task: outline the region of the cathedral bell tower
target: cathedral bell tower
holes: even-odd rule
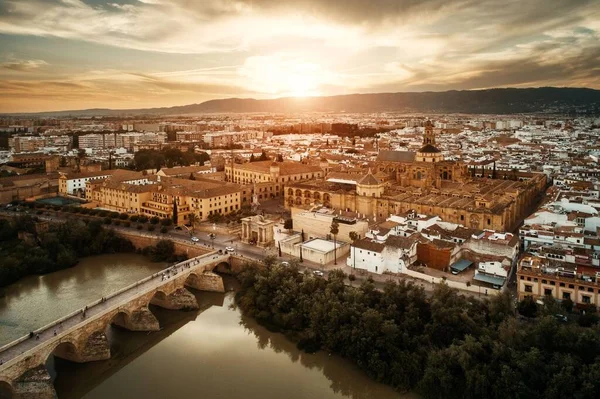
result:
[[[433,131],[433,127],[432,122],[428,120],[425,125],[425,130],[423,140],[423,145],[430,145],[435,147],[436,144],[435,135]]]

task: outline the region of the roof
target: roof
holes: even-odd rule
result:
[[[456,270],[460,272],[464,271],[467,268],[473,264],[474,263],[466,259],[460,259],[460,260],[451,265],[451,269]]]
[[[392,235],[387,238],[385,242],[386,245],[397,248],[408,249],[416,242],[419,241],[420,235],[416,234],[407,237]]]
[[[189,175],[189,174],[210,169],[210,167],[206,166],[182,166],[184,167],[163,168],[159,171],[163,172],[167,176],[174,176]]]
[[[286,161],[277,163],[280,170],[279,172],[280,176],[290,175],[304,173],[313,173],[322,172],[322,169],[318,166],[308,165],[296,162]],[[267,174],[270,173],[270,168],[274,161],[261,161],[257,162],[250,162],[233,166],[235,170],[242,170]]]
[[[370,173],[366,175],[357,182],[357,184],[362,185],[378,185],[380,184],[378,180],[373,176],[374,175]]]
[[[482,273],[476,272],[474,276],[474,280],[475,280],[495,285],[499,285],[500,286],[504,285],[505,281],[505,279],[500,277],[490,275]]]
[[[419,151],[419,152],[424,153],[440,153],[441,151],[437,148],[434,146],[430,144],[425,144]]]
[[[384,244],[381,244],[366,238],[364,238],[354,242],[352,245],[356,248],[362,249],[375,252],[381,253],[384,249]]]
[[[400,151],[380,150],[376,160],[380,162],[414,162],[416,153],[407,151]]]

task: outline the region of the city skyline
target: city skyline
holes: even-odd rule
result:
[[[428,90],[434,91],[515,87],[559,86],[600,88],[600,8],[592,1],[531,1],[526,3],[486,1],[380,1],[374,2],[351,1],[342,3],[314,0],[290,2],[265,0],[209,1],[118,0],[112,1],[91,0],[13,1],[0,1],[0,45],[4,50],[0,59],[0,112],[29,112],[92,108],[139,108],[182,105],[220,98],[237,97],[266,98]]]

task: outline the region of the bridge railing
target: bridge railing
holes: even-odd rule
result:
[[[198,256],[170,266],[139,281],[133,283],[104,297],[107,300],[121,294],[155,278],[167,271],[179,266],[184,266],[207,256],[215,256],[214,252],[203,254]],[[46,331],[78,315],[82,314],[82,309],[79,309],[48,324],[34,330],[33,333],[36,334]],[[31,335],[27,334],[0,347],[0,353],[1,353],[29,339]],[[94,306],[102,302],[102,298],[84,306],[89,310]]]

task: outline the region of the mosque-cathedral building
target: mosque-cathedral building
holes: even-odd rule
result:
[[[376,170],[371,169],[367,174],[354,174],[343,172],[331,172],[323,179],[287,183],[285,189],[285,207],[309,207],[320,204],[338,210],[357,213],[370,218],[383,219],[393,214],[402,214],[414,210],[419,213],[439,216],[445,221],[476,229],[491,229],[501,231],[512,231],[530,212],[546,188],[546,174],[534,174],[524,181],[512,180],[505,177],[498,179],[473,177],[464,162],[444,160],[443,154],[436,146],[436,137],[432,125],[429,121],[425,127],[422,147],[418,152],[396,151],[380,151],[375,163]]]

